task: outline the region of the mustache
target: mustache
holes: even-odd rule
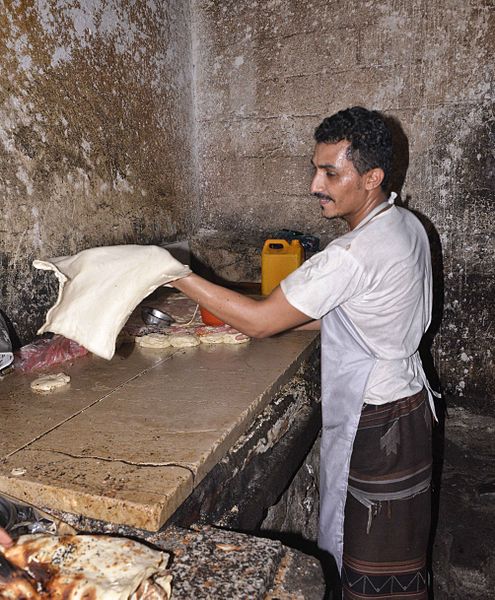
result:
[[[330,197],[323,193],[319,192],[316,192],[311,195],[317,198],[329,201],[333,200]]]

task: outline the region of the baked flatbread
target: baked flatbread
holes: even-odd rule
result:
[[[0,579],[0,599],[21,598],[28,600],[84,600],[88,599],[103,600],[164,600],[171,597],[171,577],[166,570],[168,555],[129,539],[88,535],[72,536],[27,535],[20,537],[15,545],[2,551],[5,556],[16,568],[11,581]],[[21,588],[23,596],[18,595]]]
[[[114,355],[116,338],[131,313],[140,301],[161,285],[186,276],[191,273],[190,269],[173,258],[169,252],[157,246],[121,245],[94,248],[83,251],[73,256],[55,258],[48,261],[35,260],[32,265],[36,268],[53,271],[59,281],[59,294],[55,305],[48,311],[45,323],[37,333],[41,334],[48,331],[59,334],[77,342],[95,354],[110,360]]]

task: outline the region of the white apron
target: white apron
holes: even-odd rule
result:
[[[353,444],[361,414],[364,395],[368,379],[376,360],[349,320],[340,308],[335,308],[322,320],[322,433],[320,455],[320,508],[318,545],[333,555],[340,573],[342,566],[344,513],[348,482],[349,468]]]
[[[323,317],[321,326],[322,380],[322,433],[320,455],[320,512],[318,546],[333,555],[340,573],[342,568],[343,546],[344,514],[352,449],[360,418],[368,379],[377,359],[345,313],[341,308],[337,307]],[[418,352],[413,357],[416,364],[418,373],[427,390],[432,411],[435,415],[431,388],[427,381]],[[391,201],[380,204],[358,226],[363,226],[394,201],[392,196]]]

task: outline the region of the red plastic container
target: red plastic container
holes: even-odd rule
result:
[[[202,320],[205,325],[214,326],[221,326],[226,324],[214,315],[206,309],[200,306],[200,308],[199,308]]]

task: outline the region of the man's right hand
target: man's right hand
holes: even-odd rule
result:
[[[11,546],[13,543],[12,539],[4,529],[0,528],[0,545],[7,547]]]

